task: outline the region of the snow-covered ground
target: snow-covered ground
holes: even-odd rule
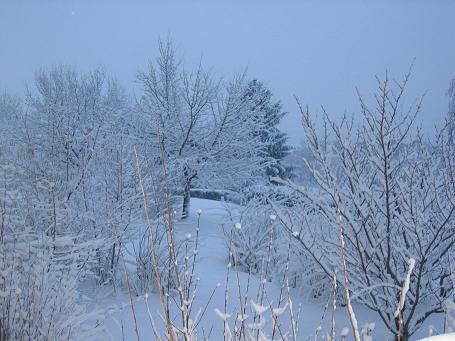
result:
[[[196,270],[196,277],[199,278],[194,306],[194,314],[199,309],[206,309],[204,317],[199,325],[200,337],[207,336],[209,340],[221,340],[223,333],[223,322],[214,311],[217,308],[224,312],[224,292],[226,280],[226,265],[227,247],[223,235],[222,224],[226,222],[226,207],[235,208],[235,205],[200,199],[191,199],[191,217],[186,221],[177,223],[178,233],[195,235],[197,220],[196,210],[201,209],[200,228],[200,243],[198,260]],[[109,340],[136,340],[134,324],[127,294],[123,292],[112,293],[108,287],[98,287],[97,292],[90,292],[90,296],[96,297],[96,308],[106,309],[111,312],[106,315],[104,333],[99,338]],[[292,292],[292,298],[295,310],[300,306],[302,312],[299,324],[299,339],[304,340],[308,338],[313,339],[321,320],[325,303],[310,300],[300,293]],[[135,297],[134,307],[137,318],[138,329],[142,340],[153,340],[154,338],[144,297]],[[354,306],[360,328],[366,323],[374,322],[376,326],[372,334],[375,340],[387,340],[386,330],[376,314],[360,306]],[[412,339],[417,339],[429,335],[430,326],[436,331],[442,331],[442,316],[433,316]],[[235,274],[231,271],[228,312],[236,312],[238,306],[237,283]],[[158,296],[151,293],[148,299],[148,305],[159,328],[163,329],[163,324],[160,318],[160,305]],[[350,326],[344,307],[338,307],[336,314],[336,330],[337,336],[345,328]],[[272,302],[275,308],[280,292],[280,288],[278,284],[267,283],[267,300]],[[256,278],[250,278],[249,296],[254,300],[255,295],[260,285],[260,281]],[[241,290],[245,293],[248,280],[248,274],[239,272]],[[329,331],[331,311],[327,311],[321,331]],[[288,329],[289,315],[283,314],[280,318],[281,324],[286,331]],[[209,297],[216,287],[215,293],[209,303]],[[231,317],[228,321],[233,322]],[[216,289],[218,282],[220,286]]]

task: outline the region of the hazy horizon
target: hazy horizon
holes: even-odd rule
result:
[[[32,84],[35,71],[58,64],[69,64],[85,72],[103,64],[109,75],[115,77],[130,91],[138,90],[134,83],[137,72],[145,68],[149,60],[156,57],[158,37],[171,37],[185,64],[195,66],[201,61],[208,69],[227,78],[248,68],[248,75],[265,82],[289,114],[282,123],[283,130],[288,133],[292,144],[297,144],[301,137],[300,118],[293,96],[297,95],[315,112],[320,112],[321,104],[333,115],[359,113],[356,86],[369,100],[376,86],[375,75],[382,77],[387,69],[392,78],[401,79],[414,63],[408,94],[410,101],[426,93],[419,122],[427,131],[443,119],[447,111],[448,100],[445,95],[450,81],[455,75],[455,37],[452,26],[455,2],[441,1],[435,6],[428,2],[416,1],[369,3],[365,1],[346,1],[342,6],[332,1],[284,1],[212,2],[199,0],[190,2],[154,2],[136,1],[125,3],[117,1],[48,1],[36,2],[18,1],[0,4],[0,90],[22,95],[26,84]]]

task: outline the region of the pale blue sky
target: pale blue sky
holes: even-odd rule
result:
[[[447,110],[447,99],[445,95],[450,79],[455,76],[455,1],[303,1],[234,0],[226,1],[100,1],[92,0],[64,1],[4,1],[0,1],[0,88],[22,94],[26,83],[32,81],[35,70],[61,63],[74,65],[84,71],[105,64],[107,71],[133,90],[135,75],[156,53],[158,37],[171,35],[186,64],[197,64],[201,58],[204,64],[218,74],[228,77],[248,67],[248,74],[266,82],[290,113],[283,124],[283,129],[288,132],[294,144],[301,138],[301,132],[297,107],[292,97],[295,93],[317,113],[322,103],[333,114],[358,112],[355,86],[359,87],[362,93],[370,95],[375,85],[374,75],[382,75],[387,68],[390,74],[400,79],[415,59],[414,74],[409,88],[411,99],[427,92],[420,121],[426,129],[431,129],[436,121],[441,121]]]

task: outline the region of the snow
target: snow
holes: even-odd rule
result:
[[[399,316],[404,306],[406,296],[409,290],[411,275],[415,265],[415,261],[412,257],[408,262],[408,266],[409,266],[403,286],[402,290],[400,294],[400,299],[399,304],[396,311],[395,312],[394,316],[397,317]]]
[[[424,0],[403,2],[346,0],[341,7],[336,1],[204,0],[168,2],[142,1],[132,5],[113,0],[86,1],[70,0],[44,4],[0,1],[0,251],[0,316],[0,334],[9,335],[2,316],[13,317],[15,333],[25,331],[18,318],[41,327],[49,321],[50,339],[66,328],[67,338],[102,332],[96,339],[120,340],[151,339],[165,332],[163,295],[168,301],[175,330],[185,336],[196,331],[195,339],[227,339],[244,327],[261,341],[279,324],[295,340],[325,338],[340,339],[384,340],[397,319],[412,317],[410,330],[420,328],[412,338],[450,339],[455,327],[454,274],[452,265],[453,189],[453,117],[433,149],[425,142],[446,113],[455,107],[455,88],[454,69],[453,0],[441,0],[437,6]],[[289,154],[287,161],[267,157],[263,151],[279,147],[285,156],[287,149],[272,141],[293,143],[306,136],[301,152]],[[273,168],[278,176],[285,165],[308,169],[295,177],[273,178],[273,187],[266,173]],[[151,274],[158,267],[164,284],[159,296]],[[183,200],[183,220],[173,221],[182,195],[192,203]],[[330,229],[340,223],[342,255],[337,236]],[[343,283],[336,280],[340,264],[344,265],[344,300]],[[366,306],[387,312],[382,319]],[[411,301],[418,302],[414,315],[409,314]],[[320,123],[327,124],[330,132],[326,137]],[[422,105],[413,99],[427,93]],[[444,314],[425,316],[435,310],[446,310]],[[415,134],[422,124],[423,140]],[[277,110],[267,110],[276,99]],[[373,96],[376,74],[379,88]],[[290,113],[281,121],[281,110]]]
[[[455,333],[451,333],[449,334],[439,335],[421,339],[418,341],[451,341],[455,340]]]
[[[231,315],[230,314],[221,312],[218,308],[215,308],[214,311],[219,318],[224,321],[227,321],[230,317]]]
[[[228,320],[232,313],[238,311],[237,288],[237,282],[231,279],[229,284],[230,298],[226,312],[224,312],[224,288],[226,281],[226,259],[228,252],[221,225],[226,220],[226,208],[235,209],[237,205],[201,199],[191,199],[192,210],[189,220],[177,222],[176,231],[184,236],[194,231],[198,217],[197,212],[201,209],[199,239],[200,244],[195,276],[200,278],[194,300],[194,311],[206,312],[198,327],[207,334],[211,331],[211,339],[215,340],[222,339],[223,331],[223,320]],[[109,293],[103,291],[103,286],[86,290],[97,290],[91,296],[96,298],[97,308],[102,307],[110,311],[106,318],[103,336],[110,340],[135,339],[134,325],[132,319],[127,295],[121,292]],[[301,338],[315,335],[319,327],[324,308],[325,302],[314,301],[303,297],[297,292],[291,291],[292,298],[294,307],[301,306],[302,312],[298,332]],[[362,334],[368,330],[374,341],[386,339],[386,329],[376,314],[361,306],[354,304],[354,308],[360,324],[364,326]],[[138,321],[138,329],[143,339],[150,339],[153,334],[143,294],[134,298],[134,306]],[[160,309],[159,297],[155,294],[149,292],[147,301],[158,329],[163,330],[162,320],[160,316]],[[346,309],[338,307],[335,313],[337,335],[345,331],[350,324]],[[284,325],[289,322],[289,306],[283,305],[278,308],[275,303],[273,313],[278,316],[278,322]],[[279,285],[267,281],[266,285],[268,299],[272,302],[277,302],[280,291]],[[250,302],[253,309],[253,313],[264,314],[269,307],[258,304],[253,298]],[[264,284],[258,278],[250,277],[250,295],[254,297],[254,290]],[[436,330],[442,330],[442,317],[432,317],[427,324],[436,326]],[[245,273],[239,272],[240,286],[244,294],[249,276]],[[423,326],[415,337],[423,337],[427,335],[428,327]],[[322,331],[330,329],[330,318],[326,318],[322,324]],[[243,316],[247,324],[252,322],[251,317]],[[209,298],[214,291],[213,297],[207,305]]]
[[[268,308],[267,306],[263,306],[259,304],[258,304],[251,300],[251,305],[254,311],[259,315],[261,315],[265,313],[265,312]]]
[[[345,338],[348,336],[349,332],[349,328],[345,327],[341,330],[340,335],[340,337]]]

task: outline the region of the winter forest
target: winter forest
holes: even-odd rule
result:
[[[283,46],[299,44],[291,38],[313,32],[300,30],[300,14],[293,16],[290,4],[212,4],[199,0],[193,6],[133,3],[107,9],[108,3],[66,1],[16,5],[0,4],[0,95],[0,340],[227,340],[329,340],[455,340],[455,71],[448,64],[428,65],[428,55],[455,56],[453,40],[441,38],[442,49],[421,53],[435,36],[404,32],[414,39],[404,58],[396,51],[376,55],[374,46],[361,45],[355,54],[349,44],[327,60],[344,64],[353,77],[339,80],[344,92],[331,91],[330,80],[342,77],[320,68],[326,58],[304,47],[293,52],[317,56],[313,59],[298,59],[303,69],[285,73],[286,48],[273,52],[273,45],[255,57],[244,37],[276,41],[272,34],[293,27]],[[435,33],[444,28],[446,4],[435,10],[421,4],[411,11],[411,4],[390,8],[390,27],[373,32],[380,46],[395,29],[399,31],[404,12],[417,33],[422,13],[427,11]],[[319,14],[309,23],[317,22],[324,14],[343,17],[353,8],[362,16],[380,18],[378,11],[388,7],[352,4],[338,13],[338,5],[329,1],[330,6],[310,2],[295,9]],[[110,40],[119,51],[134,50],[138,57],[123,55],[118,60],[134,72],[123,78],[121,68],[110,61]],[[142,34],[136,24],[156,8],[160,30],[145,20]],[[311,48],[334,42],[322,27]],[[312,90],[319,102],[321,87],[309,69],[313,66],[324,85],[322,95],[330,105],[312,101]],[[220,24],[212,33],[198,15],[201,11]],[[308,78],[282,97],[299,72]],[[134,49],[135,42],[152,46],[149,54]],[[233,50],[241,62],[233,63],[222,44]],[[332,32],[343,31],[344,21],[336,18]],[[278,20],[264,31],[255,27],[274,18]],[[185,34],[206,37],[201,46]],[[355,55],[364,56],[363,63],[354,64]],[[126,40],[115,35],[127,30]],[[423,76],[434,66],[432,77]],[[209,39],[217,35],[234,39]],[[273,83],[275,67],[280,75]],[[235,14],[244,9],[245,17]],[[225,57],[215,55],[218,48]]]

